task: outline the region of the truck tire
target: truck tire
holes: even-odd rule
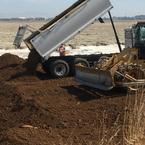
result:
[[[89,63],[86,59],[80,58],[76,58],[75,61],[75,65],[79,65],[87,67],[90,67]]]
[[[70,68],[69,70],[69,66],[67,62],[63,60],[57,60],[53,62],[51,62],[50,67],[50,72],[53,77],[57,78],[61,78],[65,77],[69,74]]]

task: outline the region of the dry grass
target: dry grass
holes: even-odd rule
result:
[[[142,141],[144,138],[145,124],[144,126],[145,120],[145,91],[143,87],[142,88],[138,88],[135,92],[131,90],[129,92],[127,97],[126,98],[126,103],[124,119],[124,125],[123,129],[124,133],[123,138],[124,140],[123,145],[145,145],[142,142]]]
[[[120,144],[121,142],[120,138],[117,144],[116,142],[118,139],[118,134],[120,133],[121,129],[121,127],[118,122],[119,122],[120,116],[119,114],[118,117],[117,116],[115,123],[114,121],[114,125],[110,128],[112,129],[107,129],[106,124],[106,120],[109,116],[104,112],[104,119],[102,121],[102,126],[101,126],[99,131],[100,133],[100,138],[98,142],[97,141],[97,145],[122,145]]]

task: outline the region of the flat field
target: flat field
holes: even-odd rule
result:
[[[72,39],[72,40],[68,42],[69,44],[78,45],[94,45],[115,44],[116,42],[113,31],[110,21],[106,21],[105,24],[102,24],[98,22],[94,23]],[[13,48],[12,44],[16,34],[17,30],[20,25],[25,25],[27,24],[37,29],[47,22],[45,21],[37,21],[33,22],[27,21],[29,22],[19,21],[12,22],[10,21],[0,21],[0,48],[8,49]],[[124,43],[124,29],[132,25],[136,21],[116,21],[115,24],[117,30],[121,43]],[[31,33],[28,33],[24,36],[26,37]],[[24,43],[23,46],[25,47]]]

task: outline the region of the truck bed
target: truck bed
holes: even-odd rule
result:
[[[61,44],[66,42],[89,25],[109,11],[112,7],[112,6],[109,0],[79,0],[74,4],[66,10],[49,22],[40,28],[39,31],[34,32],[34,33],[25,40],[26,45],[31,49],[33,48],[39,53],[41,57],[47,60],[52,52],[56,50]]]

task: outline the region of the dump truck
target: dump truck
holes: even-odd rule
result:
[[[75,73],[75,65],[77,64],[81,64],[88,67],[93,66],[98,60],[102,55],[103,54],[81,55],[77,55],[57,56],[53,56],[52,58],[51,53],[57,50],[60,46],[60,45],[64,44],[74,37],[76,35],[79,33],[88,26],[98,20],[103,23],[102,15],[103,16],[110,11],[113,7],[109,0],[78,0],[78,1],[74,3],[74,4],[50,21],[44,25],[38,30],[34,31],[34,28],[31,35],[27,37],[24,41],[30,50],[30,53],[28,57],[27,68],[28,70],[33,72],[36,68],[38,63],[42,64],[43,68],[47,73],[53,77],[58,78],[64,77],[70,75],[74,75]],[[22,38],[28,27],[28,26],[22,27],[24,26],[21,26],[18,31],[17,36],[14,42],[15,45],[19,47],[21,42],[22,42]]]

